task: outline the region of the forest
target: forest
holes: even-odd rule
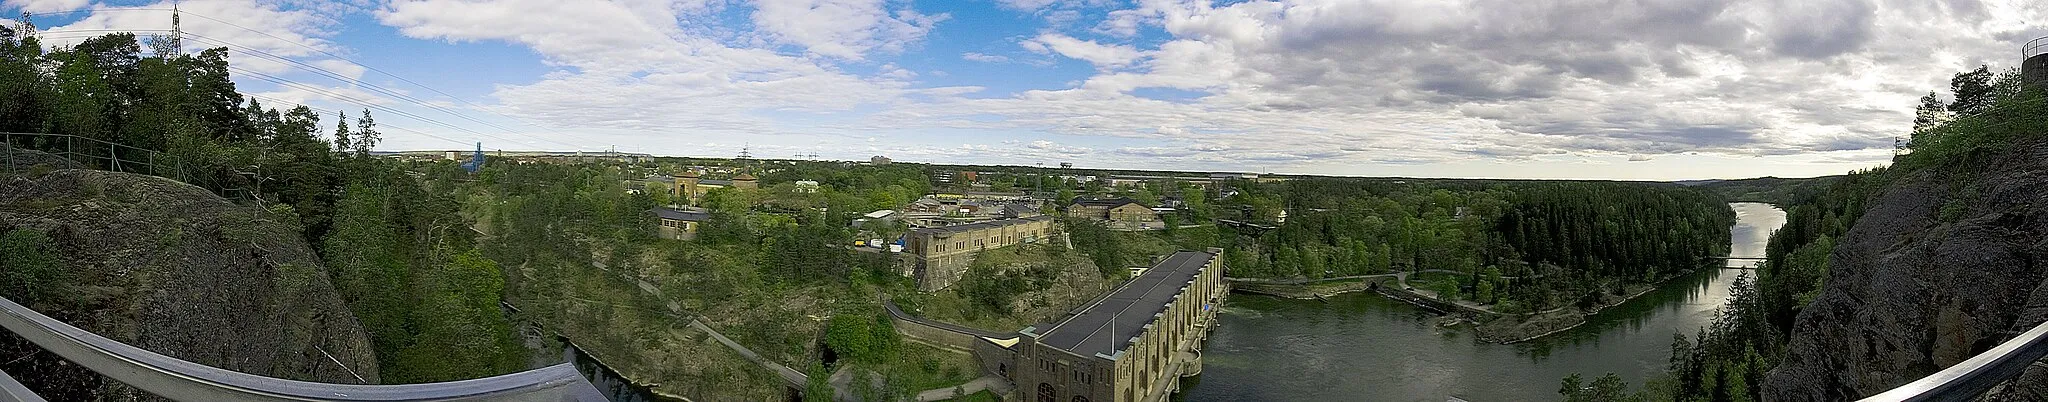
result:
[[[1243,232],[1225,236],[1227,260],[1234,276],[1314,279],[1400,272],[1450,273],[1455,280],[1437,282],[1437,293],[1493,305],[1506,311],[1535,311],[1579,303],[1601,292],[1619,293],[1622,285],[1652,283],[1707,265],[1703,258],[1725,253],[1733,213],[1718,196],[1677,185],[1652,183],[1313,178],[1270,184],[1236,183],[1240,193],[1217,202],[1219,211],[1233,210],[1252,220],[1274,219],[1285,210],[1285,224],[1255,237]]]
[[[1936,171],[1960,179],[1979,173],[1972,162],[2011,147],[2014,141],[2048,131],[2047,92],[2022,89],[2017,68],[1994,74],[1987,66],[1953,75],[1947,100],[1932,91],[1921,99],[1911,126],[1911,142],[1906,152],[1894,158],[1890,166],[1857,171],[1821,182],[1792,182],[1764,192],[1785,195],[1786,224],[1771,236],[1766,249],[1767,262],[1736,284],[1727,303],[1709,326],[1690,336],[1675,333],[1669,371],[1632,393],[1616,378],[1587,383],[1577,377],[1565,379],[1560,392],[1569,401],[1758,401],[1764,374],[1781,363],[1796,315],[1823,289],[1830,270],[1830,256],[1839,240],[1858,222],[1872,198],[1894,181],[1918,171]],[[1959,217],[1963,203],[1976,195],[1959,186],[1937,213],[1941,220]]]
[[[173,53],[162,39],[150,40],[147,52],[139,38],[127,33],[94,37],[47,53],[38,39],[6,26],[0,29],[0,131],[70,135],[133,146],[115,150],[125,160],[152,160],[156,174],[174,176],[225,196],[257,203],[297,224],[305,241],[319,251],[337,287],[370,334],[385,381],[402,383],[465,379],[523,369],[524,352],[516,349],[507,320],[497,311],[502,267],[480,254],[449,197],[429,193],[398,164],[368,155],[382,135],[368,110],[352,118],[342,115],[323,116],[304,105],[281,110],[244,97],[229,79],[226,49],[213,49],[194,54]],[[56,137],[16,136],[9,146],[27,148],[57,147]],[[451,355],[476,356],[472,359],[445,359]]]

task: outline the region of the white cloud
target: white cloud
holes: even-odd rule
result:
[[[961,54],[961,58],[965,60],[987,63],[1000,63],[1007,62],[1011,59],[1005,56],[987,54],[975,52],[966,52]]]
[[[251,49],[285,57],[303,57],[337,49],[325,38],[336,21],[305,10],[284,10],[275,5],[253,0],[220,0],[178,5],[183,15],[181,27],[187,34],[186,51],[194,51],[206,48],[228,46],[236,50]],[[163,34],[171,29],[172,22],[168,11],[173,6],[169,1],[126,7],[95,6],[93,13],[71,23],[45,29],[44,34],[69,38],[53,44],[67,45],[90,36],[102,35],[105,30],[131,30],[144,37]],[[74,31],[83,35],[66,35]],[[139,9],[152,11],[122,11]]]
[[[1579,167],[1631,159],[1630,170],[1685,176],[1684,161],[1750,158],[1867,164],[1909,120],[1913,97],[1945,87],[1948,74],[1979,63],[2010,66],[2017,43],[2048,33],[2048,4],[2016,0],[1970,2],[1736,0],[1542,0],[1476,5],[1465,2],[1296,0],[1225,2],[1146,0],[1130,6],[1106,1],[1010,0],[1000,6],[1042,19],[1031,35],[944,49],[987,49],[1014,43],[1030,53],[959,53],[960,60],[1000,65],[961,67],[919,65],[909,53],[954,29],[984,29],[917,13],[908,3],[884,0],[632,1],[562,0],[401,0],[375,10],[377,19],[409,37],[453,42],[498,41],[532,49],[553,72],[491,90],[490,110],[571,128],[577,142],[635,144],[657,153],[698,153],[706,142],[756,144],[764,149],[823,149],[920,157],[930,161],[1031,163],[1082,155],[1102,166],[1355,173],[1419,172],[1415,166],[1449,166],[1473,172],[1547,162]],[[1015,68],[1018,75],[1042,74],[1032,63],[1057,58],[1087,61],[1096,70],[1062,85],[1000,94],[1006,83],[959,81],[987,68]],[[324,24],[312,17],[277,28],[318,43]],[[352,77],[364,73],[336,60],[313,62]],[[250,69],[286,68],[254,62]],[[735,149],[697,154],[729,156]],[[948,82],[929,88],[920,79]],[[952,79],[931,67],[956,71]]]
[[[42,13],[75,10],[85,8],[91,0],[7,0],[0,1],[0,5],[9,8],[18,8],[20,12],[35,13]]]
[[[360,81],[367,68],[347,61],[332,59],[321,59],[309,63],[320,68],[348,78],[352,80]]]
[[[764,32],[776,40],[801,46],[815,54],[846,59],[861,59],[865,53],[875,50],[898,52],[907,44],[918,41],[940,21],[946,19],[946,15],[927,16],[906,7],[890,11],[883,0],[758,0],[752,21]]]
[[[1067,57],[1087,61],[1101,68],[1110,68],[1126,66],[1145,56],[1143,53],[1128,45],[1109,45],[1091,41],[1082,40],[1056,33],[1045,33],[1036,37],[1022,41],[1020,45],[1033,52],[1042,54],[1055,53]]]

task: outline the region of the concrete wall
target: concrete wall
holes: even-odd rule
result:
[[[995,221],[1009,223],[999,226],[955,232],[913,232],[906,241],[906,251],[918,258],[918,269],[914,270],[921,291],[934,291],[943,289],[956,282],[971,264],[975,256],[982,251],[1042,240],[1052,234],[1052,220],[1041,219],[1015,219]]]
[[[2048,53],[2044,53],[2027,59],[2023,62],[2022,69],[2022,74],[2023,80],[2028,86],[2048,90]]]

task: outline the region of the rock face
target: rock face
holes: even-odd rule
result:
[[[5,143],[0,143],[0,173],[13,172],[17,171],[24,172],[40,169],[44,170],[55,169],[70,169],[83,168],[81,164],[59,156],[34,150],[15,148]]]
[[[2048,144],[2038,140],[1954,166],[1919,170],[1903,176],[1868,202],[1866,211],[1834,248],[1824,290],[1796,317],[1784,361],[1767,375],[1763,392],[1766,401],[1847,401],[1891,389],[1972,357],[2048,319],[2048,226]],[[2048,371],[2039,361],[2023,378],[1993,392],[1988,399],[2040,400],[2048,383]]]
[[[101,335],[165,355],[233,371],[298,380],[349,384],[378,382],[376,362],[366,334],[332,286],[316,255],[291,227],[263,210],[235,205],[200,188],[159,177],[87,170],[57,170],[28,176],[0,177],[0,230],[29,229],[47,234],[72,277],[71,291],[77,300],[30,305],[45,313]],[[82,373],[48,352],[0,366],[52,400],[100,399],[115,400],[150,399],[138,391]],[[0,350],[23,350],[24,341],[0,332]]]

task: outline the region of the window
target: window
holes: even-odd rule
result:
[[[1040,402],[1057,402],[1056,392],[1052,386],[1048,383],[1042,383],[1038,385],[1037,400]]]

